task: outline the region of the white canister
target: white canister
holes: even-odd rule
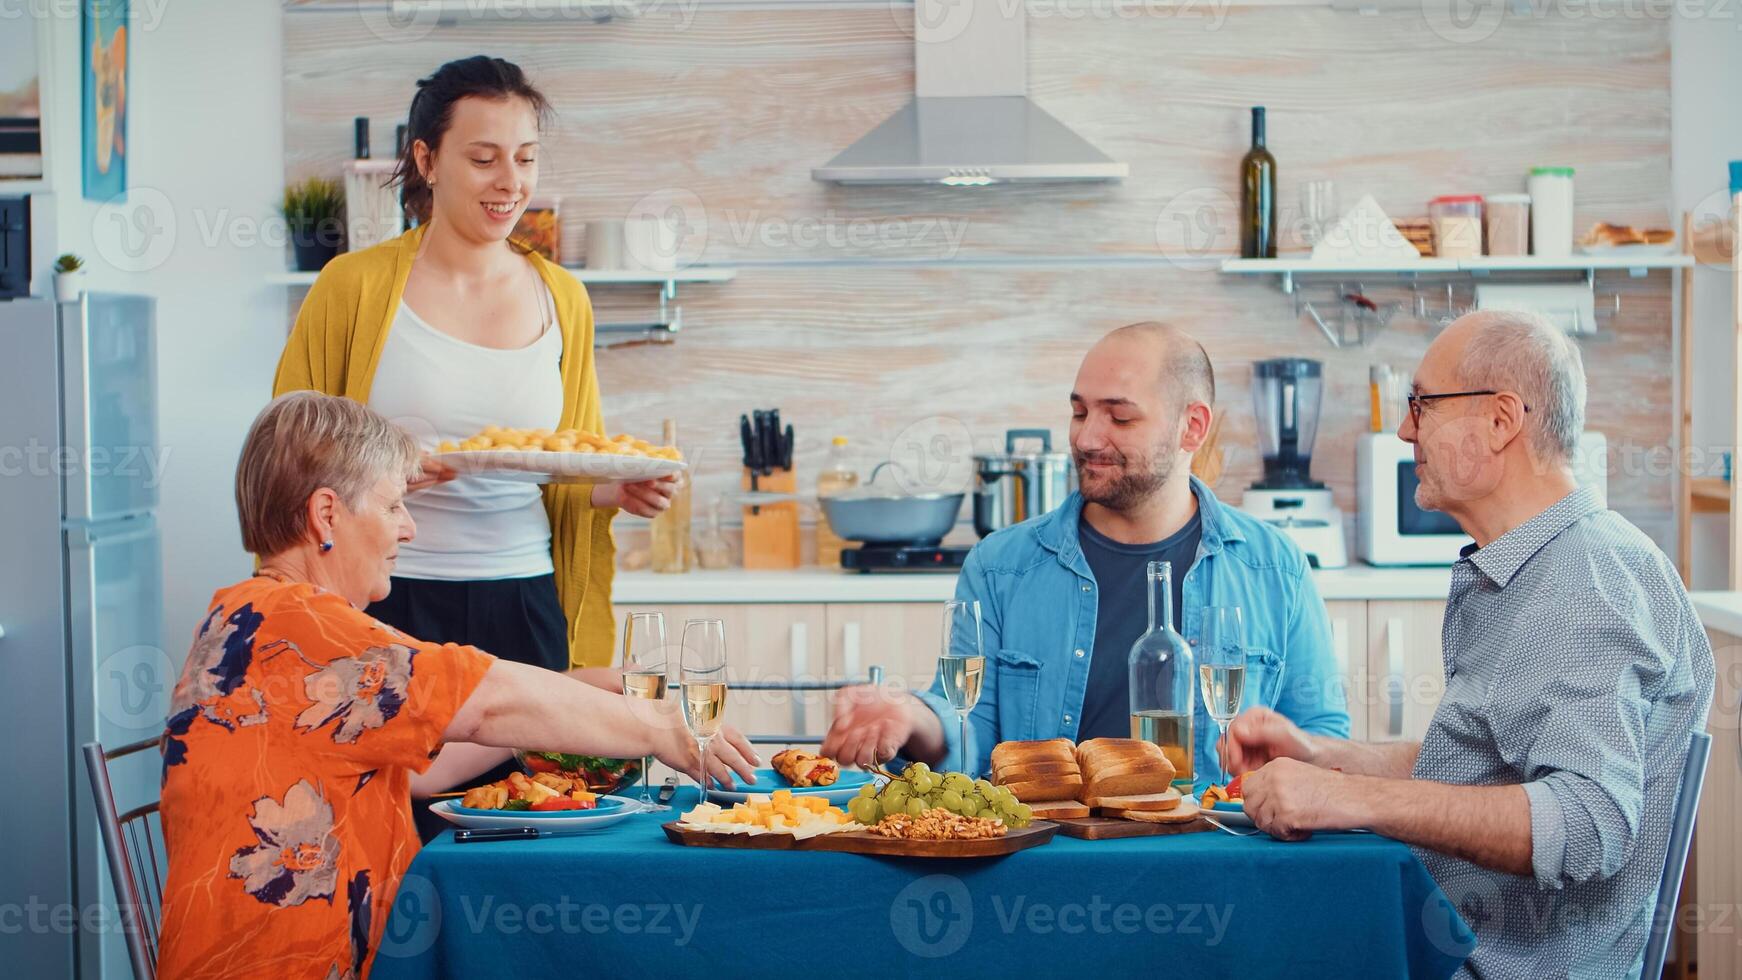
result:
[[[632,216],[623,221],[624,253],[629,268],[650,272],[670,272],[675,270],[678,244],[675,228],[660,216]]]
[[[1574,169],[1569,167],[1532,167],[1528,181],[1528,191],[1531,201],[1531,255],[1563,258],[1572,254],[1574,217]]]
[[[625,226],[622,220],[593,220],[586,223],[585,241],[586,245],[585,267],[594,270],[618,270],[624,267],[624,250]]]

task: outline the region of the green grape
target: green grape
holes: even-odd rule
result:
[[[1025,825],[1031,821],[1033,816],[1032,809],[1028,804],[1022,803],[1018,803],[1011,809],[1011,814],[1015,819],[1019,821],[1019,825]]]
[[[985,809],[988,801],[978,792],[968,794],[964,795],[964,801],[973,803],[978,809]]]
[[[996,789],[990,781],[982,778],[974,782],[975,789],[982,797],[989,798],[995,793]]]
[[[878,792],[876,785],[872,783],[866,783],[859,791],[857,795],[862,798],[875,798]]]
[[[916,787],[923,793],[928,793],[938,788],[941,783],[941,779],[937,775],[929,773],[923,773],[918,776],[916,782]]]
[[[906,811],[910,816],[916,817],[920,816],[925,812],[927,808],[924,802],[918,799],[912,799],[907,802]]]
[[[868,825],[876,824],[881,817],[879,805],[875,799],[864,797],[857,797],[849,805],[850,815],[858,822]]]
[[[981,808],[975,797],[971,796],[964,800],[960,812],[965,816],[974,817],[979,815]]]
[[[929,766],[922,762],[916,762],[909,765],[904,771],[903,775],[910,779],[917,775],[930,773]]]
[[[961,812],[964,799],[959,791],[947,788],[939,794],[939,805],[952,812]]]
[[[1017,802],[1015,796],[1008,787],[997,787],[997,795],[999,800],[1007,806],[1013,805]]]
[[[963,773],[952,772],[943,777],[943,785],[945,789],[953,790],[959,794],[971,791],[974,782]]]

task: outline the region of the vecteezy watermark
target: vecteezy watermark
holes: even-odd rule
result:
[[[80,448],[51,445],[33,439],[21,446],[0,446],[0,478],[23,477],[67,477],[120,478],[139,481],[141,486],[148,489],[159,488],[170,453],[170,447],[138,446],[92,446]]]
[[[72,20],[80,18],[86,0],[0,0],[0,22],[30,17],[41,20],[53,19]],[[171,0],[130,0],[128,28],[135,33],[152,31],[162,24],[164,12]]]
[[[962,880],[952,875],[930,875],[913,880],[897,894],[890,908],[890,924],[892,933],[900,945],[911,954],[924,958],[936,958],[950,955],[960,950],[972,935],[974,919],[972,897]]]
[[[1480,42],[1492,38],[1506,20],[1620,21],[1624,22],[1667,21],[1673,18],[1694,21],[1730,23],[1734,29],[1742,29],[1742,0],[1421,0],[1421,12],[1430,29],[1441,38],[1459,44]]]
[[[791,218],[765,215],[756,210],[745,212],[730,210],[723,212],[727,238],[741,248],[755,244],[767,249],[788,249],[811,250],[821,248],[858,251],[879,250],[926,250],[927,254],[946,259],[955,258],[968,232],[969,220],[942,217],[879,218],[866,216],[843,216],[831,207],[822,214]]]
[[[676,25],[676,30],[685,30],[693,23],[700,0],[457,0],[388,0],[388,2],[358,2],[356,9],[367,30],[378,39],[389,42],[414,42],[425,38],[438,27],[476,21],[537,24],[580,21],[601,22],[618,17],[648,20],[657,18]]]
[[[889,8],[898,27],[905,31],[910,28],[924,41],[943,43],[957,39],[969,28],[976,16],[988,16],[1007,21],[1022,15],[1034,20],[1106,21],[1148,19],[1166,19],[1203,22],[1207,31],[1220,30],[1227,18],[1232,0],[992,0],[987,5],[968,0],[891,0]],[[903,13],[912,7],[911,22]]]
[[[904,427],[891,442],[887,456],[890,462],[889,475],[905,493],[959,493],[971,488],[974,477],[973,443],[971,431],[961,420],[947,416],[930,416]]]
[[[80,907],[69,903],[49,903],[34,895],[21,902],[0,903],[0,935],[59,935],[124,933],[129,921],[139,919],[143,910],[139,906],[96,903]]]
[[[148,645],[133,645],[114,651],[98,664],[94,680],[99,712],[115,728],[141,733],[161,731],[168,713],[170,697],[177,679],[177,670],[162,648]]]
[[[475,902],[470,896],[460,896],[459,904],[465,926],[471,934],[520,935],[644,935],[666,939],[679,948],[688,946],[693,939],[703,910],[703,904],[663,903],[582,903],[562,894],[553,902],[520,903],[499,901],[489,895]]]
[[[1033,902],[1024,894],[1007,901],[1002,896],[994,895],[991,900],[1000,931],[1007,935],[1023,932],[1038,935],[1169,935],[1202,938],[1203,946],[1214,947],[1223,941],[1234,911],[1232,904],[1110,902],[1097,894],[1082,902]]]

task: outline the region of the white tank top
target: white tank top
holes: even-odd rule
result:
[[[423,450],[433,452],[441,441],[461,441],[488,426],[555,429],[560,423],[564,399],[560,362],[564,348],[547,287],[538,279],[546,320],[540,337],[525,348],[508,350],[482,347],[462,341],[429,325],[402,301],[392,322],[371,389],[369,407],[409,431]],[[414,540],[400,547],[395,575],[415,579],[476,580],[527,577],[553,573],[551,530],[538,484],[464,475],[452,481],[408,495],[405,502],[418,528]]]

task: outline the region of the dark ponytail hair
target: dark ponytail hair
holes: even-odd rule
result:
[[[526,101],[534,111],[542,130],[550,114],[549,102],[529,81],[518,66],[503,59],[480,55],[445,63],[429,76],[420,80],[409,110],[405,138],[396,170],[389,183],[402,187],[402,203],[408,217],[421,224],[431,220],[432,190],[417,166],[414,147],[421,139],[433,155],[451,125],[454,104],[461,99],[471,97],[501,100],[517,97]]]

